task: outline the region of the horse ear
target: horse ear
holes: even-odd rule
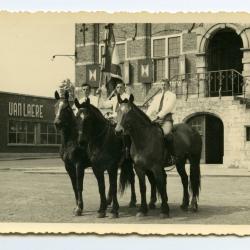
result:
[[[90,99],[88,97],[85,103],[87,103],[85,104],[89,106],[90,104]]]
[[[133,103],[134,101],[134,97],[132,93],[129,98],[129,102]]]
[[[81,105],[80,104],[77,98],[75,98],[74,102],[76,107],[79,109]]]
[[[54,95],[56,100],[59,100],[60,98],[60,96],[58,92],[59,91],[55,91]]]
[[[120,94],[117,95],[118,103],[121,104],[123,102],[121,98]]]
[[[67,101],[69,98],[69,92],[67,91],[65,91],[64,96]]]

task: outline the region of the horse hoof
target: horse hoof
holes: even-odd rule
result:
[[[198,204],[192,204],[191,209],[192,212],[198,212]]]
[[[136,215],[137,218],[139,218],[147,216],[147,213],[142,212],[138,212]]]
[[[155,209],[156,207],[157,206],[153,203],[149,203],[149,209]]]
[[[136,206],[136,202],[132,201],[129,203],[129,208],[135,208]]]
[[[106,212],[98,212],[97,218],[105,218],[106,216]]]
[[[180,208],[184,211],[188,211],[188,206],[186,205],[182,205],[184,204],[180,205]]]
[[[119,216],[118,212],[114,213],[111,213],[111,218],[114,219],[119,218]]]
[[[160,218],[163,219],[169,218],[169,214],[164,213],[160,213]]]
[[[76,207],[73,212],[75,216],[81,216],[82,214],[82,209],[78,207]]]

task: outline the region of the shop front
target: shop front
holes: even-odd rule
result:
[[[0,101],[1,99],[0,108],[0,154],[4,155],[14,153],[28,154],[33,153],[41,154],[58,153],[60,142],[61,144],[61,135],[55,128],[53,123],[54,117],[54,108],[55,100],[51,98],[25,95],[4,92],[0,92]]]

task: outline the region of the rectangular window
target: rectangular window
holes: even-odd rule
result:
[[[153,39],[153,45],[152,52],[153,50],[154,68],[154,81],[159,81],[163,78],[167,78],[166,77],[170,79],[177,75],[179,75],[179,57],[181,53],[181,39],[180,35],[175,37],[168,37],[157,39]]]
[[[159,81],[164,78],[165,78],[165,59],[154,59],[154,77],[155,81]]]
[[[168,56],[179,56],[180,54],[180,37],[172,37],[168,38]]]
[[[154,66],[154,77],[155,81],[159,81],[164,78],[165,78],[165,38],[163,39],[159,39],[153,40],[153,48]]]
[[[24,121],[20,121],[10,120],[9,123],[8,139],[8,143],[17,144],[35,144],[35,124],[31,122]]]
[[[54,124],[45,123],[41,123],[40,126],[40,143],[43,144],[60,144],[61,142],[61,137],[57,130],[56,129],[54,125]]]
[[[250,126],[246,126],[246,141],[250,141]]]
[[[153,55],[154,59],[156,57],[165,57],[165,38],[163,39],[155,39],[153,42]]]
[[[61,143],[61,136],[56,130],[53,124],[51,123],[35,123],[31,121],[22,121],[10,120],[9,122],[8,139],[8,143],[11,144],[34,144],[32,145],[41,144],[52,144],[52,145]]]
[[[174,58],[169,58],[169,79],[171,79],[175,76],[179,74],[179,58],[177,57],[172,57]]]

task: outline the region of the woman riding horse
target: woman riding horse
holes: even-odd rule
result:
[[[134,167],[139,179],[141,196],[141,206],[138,213],[138,216],[143,216],[147,214],[146,190],[145,179],[146,172],[150,172],[152,173],[162,200],[161,209],[161,217],[168,217],[169,215],[168,199],[166,189],[166,176],[164,168],[165,158],[166,152],[163,132],[161,128],[158,124],[152,123],[150,119],[137,107],[133,103],[134,99],[132,95],[128,100],[122,100],[118,95],[118,100],[120,104],[118,111],[116,131],[126,133],[130,135],[132,143],[131,148],[131,156],[134,162]],[[202,145],[201,138],[198,132],[188,125],[186,124],[179,124],[174,126],[173,131],[173,141],[176,159],[176,167],[178,172],[181,177],[183,186],[183,201],[181,207],[182,209],[187,210],[189,203],[188,180],[187,174],[185,170],[185,164],[187,159],[190,161],[190,179],[192,195],[192,200],[191,205],[193,211],[197,211],[198,208],[197,199],[199,195],[200,183],[200,161]]]

